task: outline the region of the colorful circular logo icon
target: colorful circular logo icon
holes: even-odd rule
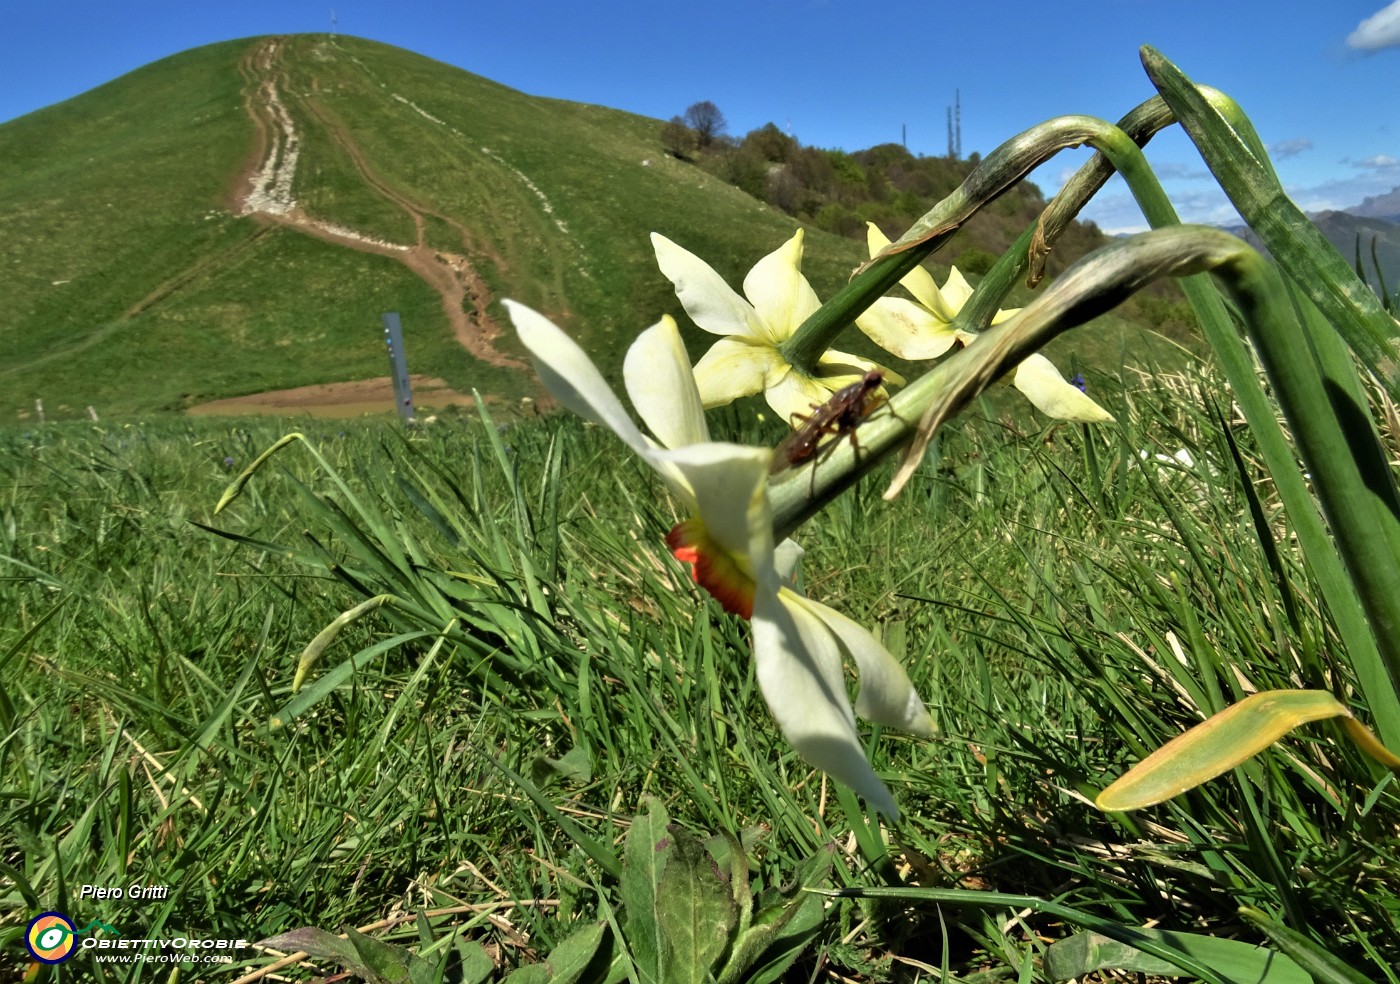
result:
[[[29,951],[37,961],[49,964],[61,963],[70,957],[76,948],[76,932],[73,924],[62,912],[50,911],[39,915],[30,922],[26,935],[26,944]]]

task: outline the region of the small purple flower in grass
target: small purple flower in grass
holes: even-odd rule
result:
[[[231,470],[235,464],[235,459],[231,456],[226,456],[223,460],[223,465],[226,470]]]
[[[1076,387],[1082,392],[1087,392],[1087,383],[1082,373],[1076,373],[1070,378],[1069,382]]]

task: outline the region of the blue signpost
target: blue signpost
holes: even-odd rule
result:
[[[400,415],[409,423],[414,422],[415,415],[412,399],[404,349],[400,319],[397,312],[387,312],[382,315],[386,345],[388,349],[395,395],[395,402]]]

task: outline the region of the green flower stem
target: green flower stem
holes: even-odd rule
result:
[[[1075,264],[1019,315],[981,334],[973,344],[947,359],[901,391],[857,429],[854,441],[840,441],[805,465],[783,474],[769,486],[777,537],[786,536],[890,452],[914,440],[916,433],[925,444],[938,424],[952,416],[1001,375],[1062,332],[1107,311],[1147,283],[1161,276],[1195,273],[1220,264],[1233,251],[1247,249],[1240,241],[1218,230],[1182,226],[1143,234],[1108,245]]]
[[[1396,703],[1400,690],[1400,501],[1383,448],[1375,435],[1368,406],[1346,351],[1328,343],[1336,338],[1325,318],[1305,300],[1300,306],[1308,329],[1290,316],[1281,332],[1253,339],[1286,416],[1344,564],[1371,627],[1379,653],[1376,663],[1349,650],[1348,661],[1354,666],[1384,742],[1394,743]],[[1233,294],[1246,318],[1256,317],[1250,308],[1264,300],[1242,291]]]
[[[842,441],[815,456],[811,462],[783,474],[769,485],[777,538],[788,535],[890,452],[916,439],[925,445],[940,422],[954,415],[996,379],[1060,333],[1108,311],[1145,284],[1161,276],[1196,273],[1220,264],[1231,251],[1249,248],[1229,234],[1200,227],[1179,226],[1172,229],[1146,233],[1110,244],[1077,262],[1019,315],[981,334],[973,344],[951,356],[901,391],[856,430],[854,441]]]
[[[897,284],[917,264],[942,246],[976,211],[1001,195],[1029,172],[1062,149],[1088,143],[1106,155],[1123,174],[1135,192],[1164,197],[1137,144],[1115,126],[1095,117],[1065,116],[1037,125],[998,146],[969,174],[960,187],[932,209],[878,257],[866,263],[850,282],[807,320],[781,348],[784,358],[796,367],[810,371],[839,335],[858,315]]]
[[[1148,74],[1176,115],[1232,203],[1279,263],[1367,365],[1381,378],[1392,399],[1400,399],[1400,344],[1400,331],[1377,297],[1284,192],[1247,118],[1234,102],[1216,92],[1195,86],[1179,69],[1153,48],[1143,47],[1141,57]]]
[[[1116,171],[1113,163],[1101,152],[1094,155],[1063,186],[1043,211],[1037,223],[1030,249],[1028,286],[1035,288],[1044,277],[1044,263],[1054,243],[1087,203]],[[1145,146],[1156,133],[1175,122],[1175,116],[1159,94],[1140,104],[1119,120],[1116,126],[1139,147]],[[989,324],[989,320],[975,327]]]
[[[1391,745],[1400,740],[1400,695],[1391,685],[1371,625],[1296,462],[1294,451],[1279,425],[1274,408],[1258,382],[1253,357],[1239,337],[1232,318],[1207,274],[1185,277],[1180,283],[1248,422],[1341,635],[1381,737]],[[965,305],[954,324],[972,331],[988,324],[1005,292],[1023,267],[1023,235],[1012,251],[1002,257]],[[1039,224],[1045,231],[1044,240],[1050,243],[1112,170],[1108,160],[1098,154],[1069,181],[1044,212]],[[1132,139],[1143,142],[1171,117],[1158,97],[1135,108],[1118,124]],[[1227,96],[1204,85],[1195,90],[1212,105],[1226,107],[1231,123],[1256,156],[1257,166],[1268,167],[1268,158],[1251,126]],[[1148,194],[1138,196],[1145,216],[1154,229],[1178,224],[1178,218],[1168,199]],[[1330,349],[1340,344],[1326,333],[1314,333],[1314,343]],[[1038,236],[1031,244],[1031,278],[1035,277]],[[1344,359],[1335,352],[1330,355],[1334,367]]]
[[[1317,357],[1310,369],[1301,365],[1297,372],[1317,374],[1319,363],[1328,367],[1325,390],[1349,394],[1346,402],[1354,409],[1365,404],[1339,335],[1325,325],[1355,325],[1362,316],[1347,305],[1354,296],[1376,307],[1375,300],[1326,241],[1316,244],[1317,231],[1284,196],[1266,152],[1250,121],[1229,97],[1207,86],[1196,86],[1154,50],[1144,48],[1143,63],[1168,100],[1177,106],[1184,125],[1205,157],[1231,198],[1311,302],[1299,305],[1304,317],[1330,309],[1317,303],[1320,292],[1336,302],[1340,293],[1343,312],[1316,319],[1307,336],[1310,344],[1274,355],[1275,361]],[[1393,748],[1400,739],[1400,692],[1393,669],[1400,661],[1400,640],[1379,630],[1374,607],[1394,608],[1383,599],[1398,555],[1392,552],[1384,570],[1362,567],[1364,555],[1349,556],[1340,536],[1335,546],[1296,462],[1296,458],[1255,375],[1254,364],[1214,288],[1200,278],[1187,278],[1182,285],[1253,433],[1340,634],[1381,739]],[[1342,499],[1325,506],[1335,534],[1339,523],[1358,530],[1344,538],[1354,544],[1380,533],[1368,552],[1374,562],[1383,542],[1395,540],[1394,516],[1384,509],[1373,527],[1365,514],[1337,513]],[[1333,415],[1332,404],[1295,405],[1288,416]],[[1372,466],[1370,480],[1393,488],[1388,470],[1383,476]],[[1273,209],[1296,214],[1297,221],[1277,222]],[[1335,285],[1339,274],[1356,282],[1344,290]],[[1314,477],[1326,467],[1307,461]],[[1336,452],[1350,447],[1343,441],[1332,446]]]
[[[1045,262],[1053,246],[1069,223],[1115,171],[1114,165],[1103,152],[1098,152],[1077,171],[1047,206],[1036,222],[1025,231],[989,270],[953,321],[953,328],[976,333],[990,325],[998,309],[1021,277],[1026,274],[1027,286],[1034,288],[1043,280]],[[1132,110],[1117,122],[1116,127],[1140,149],[1158,132],[1176,120],[1160,96],[1155,96]],[[1171,212],[1170,203],[1150,169],[1133,167],[1130,186],[1146,216]],[[1170,221],[1151,224],[1175,224],[1176,218],[1173,212]]]

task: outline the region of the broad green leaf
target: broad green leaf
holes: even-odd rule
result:
[[[766,893],[750,927],[738,933],[729,959],[719,977],[720,984],[745,981],[749,984],[771,984],[779,979],[815,936],[825,916],[825,896],[805,890],[828,884],[835,855],[835,846],[829,844],[807,860],[799,874],[796,891]]]
[[[620,888],[623,902],[623,929],[639,973],[644,981],[658,981],[664,945],[661,926],[657,916],[658,891],[673,850],[673,839],[668,828],[669,818],[661,801],[649,797],[646,801],[647,813],[636,816],[626,839]]]
[[[1124,926],[1125,931],[1153,939],[1205,962],[1231,984],[1312,984],[1312,978],[1290,958],[1278,952],[1243,941],[1194,934]],[[1061,981],[1080,977],[1099,970],[1110,969],[1155,976],[1186,976],[1174,964],[1125,943],[1094,932],[1083,932],[1052,944],[1046,952],[1045,971],[1050,980]]]
[[[607,929],[606,925],[600,922],[588,925],[572,933],[552,950],[544,962],[551,975],[549,979],[552,984],[573,984],[580,979],[597,952]]]
[[[1317,984],[1367,984],[1367,978],[1302,934],[1270,918],[1264,913],[1250,907],[1241,907],[1238,912],[1244,919],[1262,930],[1283,951],[1296,961]]]
[[[766,928],[772,929],[761,950],[756,955],[756,961],[761,960],[746,979],[747,984],[776,984],[816,936],[825,918],[825,902],[823,896],[803,891],[782,910],[780,921],[766,924]]]
[[[561,777],[575,783],[588,783],[592,777],[592,761],[587,748],[582,745],[575,745],[561,757],[556,758],[540,755],[532,764],[531,770],[532,778],[538,783],[543,784],[551,778]]]
[[[727,881],[703,846],[686,832],[677,830],[674,834],[675,845],[661,878],[656,912],[665,941],[662,957],[662,979],[669,984],[702,984],[713,979],[712,970],[726,951],[738,914]]]
[[[405,984],[411,980],[409,966],[415,960],[406,948],[385,943],[360,933],[352,927],[346,927],[348,940],[363,963],[373,974],[371,980],[388,982],[392,984]]]
[[[543,964],[537,963],[521,967],[511,973],[503,980],[503,984],[552,984],[549,968]]]
[[[327,931],[314,927],[302,927],[259,941],[258,946],[286,952],[303,952],[314,958],[334,961],[349,972],[365,976],[368,971],[351,942]]]
[[[1249,759],[1301,724],[1334,717],[1350,717],[1350,711],[1328,692],[1275,690],[1252,694],[1168,742],[1100,793],[1095,804],[1104,811],[1133,810],[1160,803],[1216,777]]]
[[[495,964],[483,946],[474,940],[459,938],[454,942],[458,957],[461,979],[461,984],[484,984],[495,972]]]

